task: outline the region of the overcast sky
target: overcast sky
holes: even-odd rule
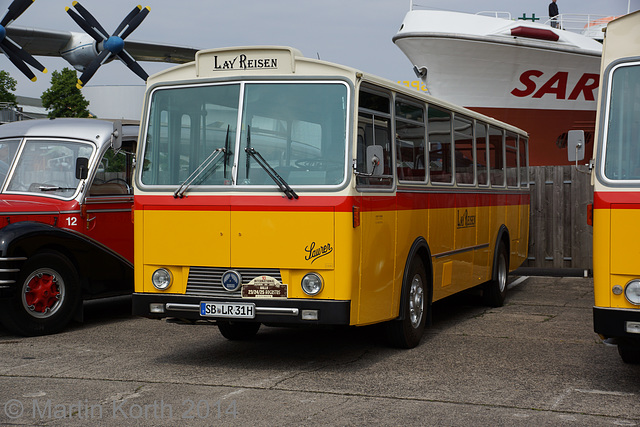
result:
[[[391,40],[399,28],[410,6],[410,0],[245,0],[241,1],[217,0],[153,0],[141,5],[151,7],[150,15],[128,39],[204,48],[251,45],[286,45],[298,48],[305,55],[347,65],[394,80],[414,79],[411,64]],[[474,13],[480,11],[508,11],[514,17],[534,14],[538,17],[547,18],[548,0],[414,0],[414,4],[436,9],[444,9]],[[34,4],[13,24],[18,26],[81,32],[65,11],[65,6],[71,6],[72,0],[35,0]],[[4,56],[0,54],[0,68],[8,71],[18,82],[17,95],[38,97],[50,86],[50,72],[69,66],[64,60],[50,57],[37,58],[49,69],[49,74],[36,73],[38,80],[35,84],[24,77]],[[134,0],[84,1],[80,3],[91,12],[109,32],[115,29],[126,14],[137,4]],[[629,0],[557,0],[560,13],[584,13],[608,15],[619,15],[627,12]],[[88,85],[137,85],[143,82],[117,60],[102,67]],[[171,65],[148,63],[141,63],[149,75]],[[5,15],[9,0],[0,0],[0,17]],[[640,0],[630,0],[631,11],[640,9]]]

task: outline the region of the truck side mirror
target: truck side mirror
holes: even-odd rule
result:
[[[75,171],[76,179],[86,179],[88,176],[88,167],[89,159],[84,157],[78,157],[76,161]]]
[[[568,162],[576,162],[580,161],[584,159],[585,145],[585,136],[583,130],[570,130],[568,133],[568,141],[567,146]]]

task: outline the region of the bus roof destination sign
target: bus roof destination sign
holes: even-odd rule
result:
[[[196,57],[197,70],[200,77],[212,76],[219,72],[230,71],[255,71],[260,73],[264,73],[273,70],[274,72],[295,73],[295,56],[301,56],[300,52],[294,49],[277,47],[257,50],[254,48],[231,48],[227,50],[220,50],[220,49],[197,52]]]

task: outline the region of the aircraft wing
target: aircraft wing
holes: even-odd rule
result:
[[[7,35],[26,50],[33,55],[46,56],[60,56],[60,53],[71,39],[73,33],[66,31],[43,30],[39,29],[13,26],[6,28]]]
[[[85,58],[75,58],[72,52],[81,50],[94,42],[86,34],[68,31],[50,30],[13,26],[6,28],[7,35],[31,54],[37,56],[50,56],[62,57],[76,68],[83,67],[88,63]],[[137,61],[180,63],[192,62],[195,58],[195,54],[199,49],[190,47],[174,46],[149,42],[139,42],[132,40],[126,40],[126,50]]]

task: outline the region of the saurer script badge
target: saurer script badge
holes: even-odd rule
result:
[[[311,265],[318,259],[333,252],[333,248],[330,243],[324,244],[326,245],[316,247],[316,242],[312,242],[311,244],[305,247],[306,256],[304,260],[311,261]]]

